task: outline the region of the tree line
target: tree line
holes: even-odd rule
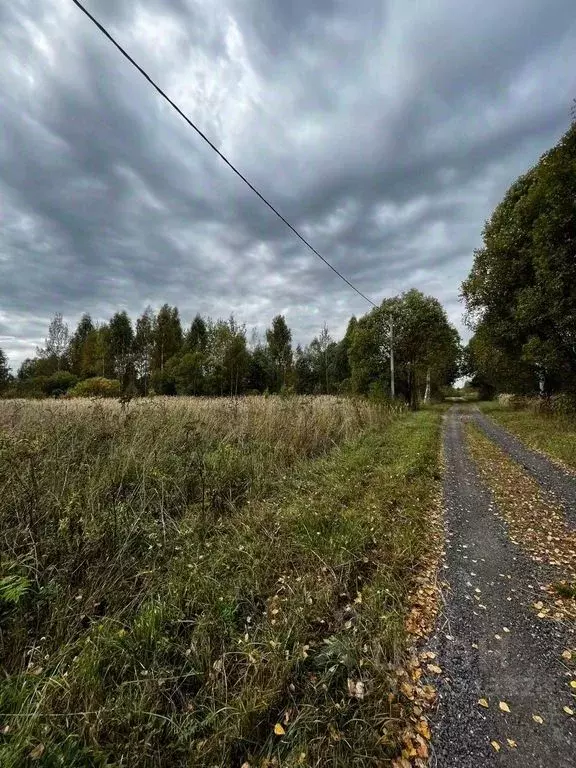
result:
[[[485,397],[497,392],[554,394],[562,391],[576,396],[576,121],[555,146],[544,154],[536,165],[513,183],[485,226],[482,247],[475,252],[473,267],[462,288],[470,325],[474,333],[465,351],[465,371]]]
[[[292,392],[299,394],[351,393],[388,395],[391,387],[389,358],[393,349],[395,361],[395,387],[397,395],[415,405],[420,397],[432,395],[453,381],[458,374],[460,347],[458,332],[449,324],[445,311],[436,299],[414,290],[387,300],[362,318],[351,317],[344,338],[335,342],[325,325],[309,345],[293,347],[292,333],[283,315],[276,315],[262,338],[254,333],[249,337],[246,327],[234,318],[214,320],[197,315],[188,327],[183,326],[178,308],[165,303],[156,313],[149,307],[133,322],[126,311],[118,311],[106,323],[97,323],[85,313],[72,333],[60,312],[52,318],[44,344],[35,356],[24,361],[14,377],[9,371],[5,355],[0,351],[0,387],[4,396],[115,395],[186,395],[225,396],[245,394]]]

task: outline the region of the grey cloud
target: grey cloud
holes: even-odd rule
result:
[[[510,183],[562,134],[568,125],[576,58],[576,14],[571,0],[475,0],[465,5],[449,0],[415,6],[400,0],[315,0],[225,0],[217,4],[199,0],[86,0],[87,5],[228,155],[333,264],[376,300],[416,285],[443,300],[454,322],[460,322],[459,284],[466,275],[486,217]],[[16,364],[42,340],[49,316],[59,310],[73,323],[84,310],[103,320],[119,306],[137,315],[147,304],[176,303],[187,320],[197,311],[226,316],[232,311],[242,320],[262,328],[278,310],[286,313],[298,341],[308,341],[326,321],[335,334],[343,332],[349,316],[369,308],[328,270],[260,203],[99,34],[69,0],[15,0],[0,7],[0,195],[3,202],[0,235],[0,343]]]

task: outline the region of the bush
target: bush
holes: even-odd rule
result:
[[[508,408],[512,410],[519,410],[528,406],[528,399],[520,395],[511,394],[507,393],[503,393],[498,395],[498,403],[502,406]]]
[[[58,371],[47,377],[43,382],[42,389],[45,394],[49,396],[57,396],[65,394],[77,383],[78,379],[75,375],[67,371]]]
[[[177,393],[176,381],[174,375],[168,371],[156,371],[151,378],[152,389],[154,394],[168,396],[175,396]]]
[[[572,394],[564,393],[561,393],[548,397],[531,398],[528,402],[528,406],[533,412],[551,415],[562,416],[573,418],[576,417],[576,397]]]
[[[67,393],[72,397],[120,397],[120,382],[117,380],[113,380],[102,377],[93,377],[79,382]]]

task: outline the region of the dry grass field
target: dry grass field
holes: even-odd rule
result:
[[[410,414],[354,399],[257,397],[238,400],[177,398],[120,403],[105,401],[0,401],[0,764],[8,768],[26,766],[384,766],[397,752],[402,715],[391,667],[404,653],[406,600],[419,564],[427,549],[426,514],[438,489],[439,411]]]

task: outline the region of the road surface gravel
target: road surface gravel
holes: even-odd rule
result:
[[[528,472],[542,487],[553,495],[563,507],[568,524],[572,527],[576,527],[576,476],[544,455],[527,447],[516,437],[476,409],[472,413],[473,420],[484,432],[487,436]]]
[[[564,705],[576,709],[576,698],[569,684],[570,675],[561,653],[576,645],[573,629],[559,623],[538,619],[531,605],[541,597],[540,586],[553,580],[552,570],[534,562],[509,539],[504,522],[497,514],[491,495],[480,479],[466,449],[462,424],[467,420],[482,421],[474,411],[454,407],[447,413],[444,430],[445,470],[444,491],[446,554],[441,574],[448,585],[443,593],[444,603],[430,649],[437,652],[442,672],[434,682],[438,690],[438,708],[433,720],[432,765],[441,768],[482,768],[493,766],[532,768],[576,768],[576,717],[570,717],[563,710]],[[498,444],[514,456],[523,455],[518,446],[498,434]],[[486,709],[478,703],[481,698],[489,702]],[[509,708],[509,714],[501,709],[501,703]],[[543,719],[540,725],[533,716]]]

